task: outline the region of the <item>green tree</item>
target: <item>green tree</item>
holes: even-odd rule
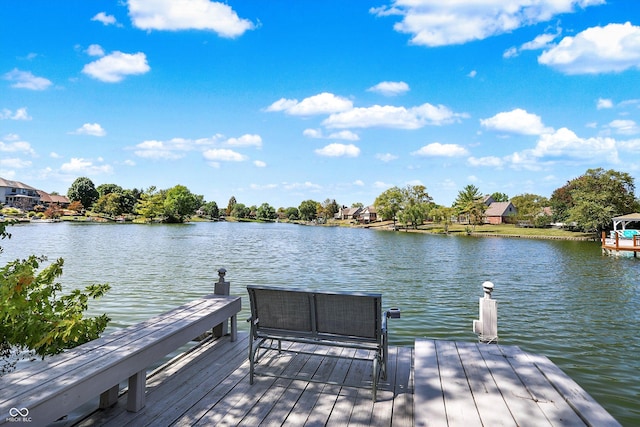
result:
[[[300,216],[298,208],[294,207],[289,207],[285,209],[285,215],[287,219],[292,220],[296,220],[300,219]]]
[[[112,193],[108,193],[102,196],[95,202],[93,207],[93,211],[97,213],[102,213],[108,216],[114,217],[123,214],[122,204],[123,206],[122,199],[123,197],[121,193],[114,192]]]
[[[228,204],[225,213],[228,216],[232,216],[232,212],[237,201],[234,195],[229,199]]]
[[[499,192],[495,192],[491,194],[491,198],[496,202],[509,202],[510,200],[509,196],[507,194]]]
[[[67,348],[71,348],[97,338],[107,326],[109,319],[105,314],[94,317],[85,317],[89,299],[95,299],[100,297],[110,289],[107,284],[87,286],[84,290],[75,290],[63,293],[61,284],[55,280],[62,275],[63,260],[59,259],[40,270],[44,257],[31,256],[26,259],[12,261],[0,269],[0,357],[4,360],[0,370],[5,373],[14,366],[16,356],[27,349],[42,357],[58,353]],[[10,237],[5,229],[6,223],[0,223],[0,238]]]
[[[149,221],[159,218],[164,221],[164,206],[165,192],[157,190],[155,186],[151,186],[149,189],[142,193],[138,202],[135,207],[135,212],[144,218]]]
[[[200,209],[204,212],[205,216],[206,215],[211,219],[215,219],[219,217],[219,209],[217,203],[214,201],[213,201],[205,203]]]
[[[635,196],[635,186],[633,177],[627,173],[599,168],[595,169],[588,169],[585,174],[568,182],[565,186],[555,190],[551,199],[551,204],[554,211],[554,219],[564,222],[574,222],[579,230],[586,231],[599,231],[609,228],[613,217],[627,214],[638,210],[638,203]]]
[[[321,206],[321,215],[325,220],[333,218],[336,213],[340,210],[340,206],[338,204],[335,199],[330,199],[326,198]]]
[[[459,191],[458,195],[453,205],[459,215],[464,215],[467,219],[468,222],[474,225],[482,224],[484,220],[484,213],[487,208],[483,201],[483,196],[479,189],[470,183],[469,185],[465,186],[463,190]]]
[[[251,211],[250,208],[245,205],[241,203],[234,203],[233,208],[230,216],[234,217],[235,218],[248,218]]]
[[[401,190],[402,196],[402,209],[399,214],[399,218],[401,222],[408,226],[410,223],[414,229],[415,229],[425,221],[431,208],[432,203],[432,199],[426,191],[426,187],[422,185],[416,185],[412,186],[407,186]]]
[[[316,219],[317,217],[318,208],[321,206],[318,202],[311,200],[306,200],[302,202],[298,208],[299,214],[301,219],[307,221],[311,221]]]
[[[202,196],[193,194],[186,186],[181,185],[177,185],[167,190],[163,205],[164,211],[165,221],[171,223],[181,223],[193,216],[203,200]]]
[[[135,188],[131,190],[124,190],[121,194],[120,203],[120,207],[123,214],[130,214],[134,213],[135,206],[139,199],[141,192]]]
[[[90,209],[99,196],[98,192],[95,187],[93,182],[88,177],[78,177],[72,184],[68,190],[67,195],[70,201],[80,201],[85,209]]]
[[[452,217],[455,215],[456,211],[454,208],[448,207],[443,207],[442,206],[432,209],[430,213],[434,221],[435,222],[443,225],[446,234],[449,232],[449,228],[452,223]]]
[[[112,193],[120,193],[120,194],[124,192],[123,188],[118,185],[114,184],[101,184],[95,189],[97,190],[100,197],[102,197]]]
[[[256,210],[256,219],[264,221],[270,221],[276,219],[277,215],[275,210],[272,206],[267,203],[262,203]]]
[[[542,213],[544,208],[549,206],[549,201],[546,197],[534,194],[527,193],[515,196],[511,200],[512,203],[516,208],[518,212],[518,218],[525,220],[533,220],[534,218]]]
[[[386,190],[377,197],[374,202],[374,207],[383,220],[392,219],[395,228],[398,213],[400,212],[403,206],[403,195],[402,190],[398,187],[395,186]]]

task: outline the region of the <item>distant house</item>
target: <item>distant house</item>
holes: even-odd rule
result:
[[[61,207],[65,208],[70,205],[70,201],[67,196],[59,195],[55,195],[49,194],[41,190],[36,190],[40,197],[40,204],[48,206],[55,204]]]
[[[485,223],[492,224],[497,224],[510,223],[514,222],[515,218],[517,214],[517,210],[514,205],[510,202],[491,202],[485,212]]]
[[[377,212],[374,206],[369,206],[365,208],[359,213],[359,214],[357,218],[359,222],[366,223],[368,223],[373,222],[377,220]]]
[[[40,195],[38,194],[38,190],[21,182],[17,181],[7,180],[0,177],[0,204],[12,207],[16,207],[25,210],[31,209],[40,202]]]
[[[362,208],[360,207],[353,207],[349,208],[345,206],[344,206],[334,215],[334,219],[345,220],[350,220],[357,219],[358,215],[362,212]]]

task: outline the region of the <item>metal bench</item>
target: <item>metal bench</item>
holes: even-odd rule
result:
[[[45,425],[62,417],[96,396],[100,395],[100,408],[106,408],[118,402],[119,382],[128,378],[127,411],[138,412],[145,404],[146,369],[158,360],[211,329],[231,319],[231,340],[235,341],[237,333],[236,315],[241,309],[241,297],[216,295],[212,294],[135,325],[120,330],[13,372],[0,378],[0,425],[11,424],[18,421],[29,421],[37,425]]]
[[[373,351],[372,390],[375,401],[379,376],[386,379],[388,353],[387,318],[400,318],[400,311],[395,308],[382,313],[382,294],[369,293],[325,292],[249,285],[248,290],[251,309],[251,329],[249,342],[250,384],[254,383],[254,375],[269,375],[264,373],[256,373],[255,368],[261,356],[260,349],[264,350],[263,354],[270,350],[282,351],[281,341],[369,350]],[[294,351],[297,353],[310,354],[303,351]],[[277,347],[273,347],[273,341],[277,341]]]

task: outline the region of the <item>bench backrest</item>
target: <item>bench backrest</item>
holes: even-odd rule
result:
[[[270,334],[284,334],[295,337],[301,337],[370,342],[379,342],[382,334],[382,294],[367,293],[329,292],[248,285],[247,288],[250,300],[252,319],[257,320],[255,331]]]

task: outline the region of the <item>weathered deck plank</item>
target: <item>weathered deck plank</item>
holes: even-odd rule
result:
[[[615,426],[620,425],[583,390],[545,357],[527,354],[516,347],[431,340],[416,340],[415,347],[391,347],[389,353],[388,378],[381,381],[376,402],[371,399],[371,362],[312,355],[270,352],[261,361],[261,369],[298,377],[303,380],[257,376],[254,385],[249,384],[249,364],[247,358],[248,336],[242,333],[236,343],[225,340],[205,342],[184,356],[175,359],[153,374],[148,381],[147,407],[134,414],[125,411],[122,397],[116,407],[98,411],[78,425],[84,427],[93,425],[134,426],[146,425],[295,426],[431,426],[464,425],[474,421],[493,426],[569,426],[580,425]],[[315,347],[311,345],[307,350],[324,351],[329,355],[354,356],[357,350],[343,348]],[[301,350],[303,344],[292,344]]]

